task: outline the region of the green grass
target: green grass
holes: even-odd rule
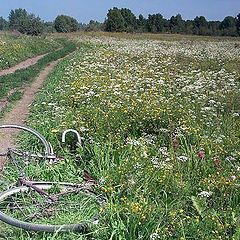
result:
[[[8,68],[15,65],[20,62],[26,59],[34,56],[52,51],[60,47],[61,45],[56,41],[50,37],[34,37],[22,35],[23,36],[16,36],[10,34],[10,33],[0,34],[0,70],[3,69]]]
[[[7,112],[11,110],[14,105],[14,103],[21,99],[23,95],[23,93],[22,89],[18,89],[20,90],[17,90],[11,94],[11,95],[7,97],[7,105],[1,110],[0,114],[0,118],[2,118],[5,114]]]

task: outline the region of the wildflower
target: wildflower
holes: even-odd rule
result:
[[[132,212],[135,213],[139,213],[141,211],[142,207],[139,203],[132,203]]]
[[[57,133],[59,131],[56,129],[52,129],[51,132],[53,133]]]
[[[137,146],[139,146],[141,144],[140,141],[133,139],[128,139],[126,143],[130,145]]]
[[[128,176],[128,184],[131,186],[135,185],[136,183],[133,177],[134,176]]]
[[[203,191],[199,193],[198,196],[203,197],[207,197],[207,198],[211,196],[212,194],[212,192],[204,191]]]
[[[231,115],[234,117],[239,117],[240,115],[238,112],[236,112]]]
[[[146,151],[144,151],[141,153],[141,157],[146,158],[148,157],[148,155]]]
[[[238,178],[234,175],[232,175],[231,177],[230,175],[230,180],[234,181]]]
[[[205,151],[204,150],[200,150],[197,155],[199,155],[197,156],[201,159],[204,159],[205,157]]]
[[[79,131],[80,130],[82,132],[89,131],[89,129],[84,127],[80,127]]]
[[[214,157],[213,160],[214,164],[216,167],[220,167],[221,165],[221,161],[218,157]]]
[[[230,162],[232,162],[236,160],[234,157],[230,156],[228,157],[227,157],[224,159]]]
[[[153,240],[160,239],[160,235],[159,234],[155,232],[156,233],[152,233],[150,236],[150,240]]]
[[[99,224],[99,220],[94,220],[92,223],[95,225]]]
[[[159,150],[164,157],[165,155],[165,157],[169,155],[167,147],[160,147]]]
[[[177,159],[178,160],[182,162],[186,162],[188,159],[188,157],[183,155],[182,156],[178,156]]]

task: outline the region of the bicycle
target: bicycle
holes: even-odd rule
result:
[[[40,142],[43,147],[43,152],[39,153],[32,153],[30,152],[8,147],[5,152],[0,152],[0,156],[4,156],[8,158],[10,164],[18,169],[17,186],[11,186],[6,190],[0,193],[0,220],[10,225],[30,231],[58,232],[67,231],[85,231],[98,222],[98,218],[100,207],[105,204],[105,200],[101,194],[97,194],[93,189],[94,181],[88,181],[78,184],[63,182],[41,182],[28,180],[25,174],[25,170],[22,165],[28,166],[30,158],[37,159],[44,161],[54,162],[56,158],[51,145],[40,133],[33,129],[18,125],[0,125],[0,129],[9,129],[13,128],[22,130],[35,136]],[[79,143],[80,143],[80,137],[75,130],[69,129],[64,132],[62,139],[63,143],[67,132],[71,131],[77,134]],[[88,216],[88,220],[83,218]],[[68,219],[70,223],[66,223]]]

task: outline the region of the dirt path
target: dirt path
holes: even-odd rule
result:
[[[3,76],[7,75],[11,73],[13,73],[17,70],[24,69],[35,64],[42,58],[49,53],[45,53],[47,54],[44,54],[33,57],[21,62],[18,64],[10,68],[2,70],[0,70],[0,77]],[[15,89],[12,89],[8,94],[8,96],[2,99],[0,99],[0,112],[8,105],[8,101],[7,97],[14,93]]]
[[[0,124],[17,124],[24,125],[25,122],[29,113],[29,108],[34,99],[34,98],[36,94],[41,88],[44,82],[44,81],[48,75],[53,69],[54,67],[61,59],[58,60],[51,63],[41,72],[40,73],[36,80],[29,86],[25,88],[24,93],[22,99],[18,101],[12,110],[5,115],[3,119],[0,119]],[[1,130],[0,135],[0,151],[14,145],[14,139],[15,139],[18,132],[17,130],[11,130],[11,132],[8,131],[5,135],[3,130]],[[5,161],[5,157],[0,157],[0,170],[1,170]],[[4,141],[1,140],[4,139]]]
[[[7,69],[1,70],[0,71],[0,76],[3,76],[8,74],[13,73],[17,70],[26,68],[33,65],[37,63],[37,61],[44,57],[47,54],[44,54],[40,55],[33,57],[21,62],[18,64],[14,66]]]

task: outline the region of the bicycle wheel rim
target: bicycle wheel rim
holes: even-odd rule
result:
[[[84,221],[79,223],[73,224],[61,224],[57,225],[45,224],[32,223],[19,220],[6,214],[0,210],[0,220],[12,226],[23,229],[29,231],[51,232],[62,232],[71,231],[82,232],[87,230],[96,220],[96,215],[90,222],[88,221]],[[49,189],[50,188],[55,184],[57,184],[64,188],[74,187],[75,184],[69,183],[43,182],[33,182],[31,183],[43,190]],[[8,197],[16,193],[27,191],[29,190],[29,187],[23,186],[18,187],[12,188],[1,193],[0,194],[0,202],[1,202]]]
[[[3,124],[5,125],[0,125],[0,129],[5,128],[12,128],[26,131],[32,134],[38,138],[42,143],[45,149],[45,154],[48,155],[53,155],[53,149],[51,145],[44,137],[44,136],[35,130],[31,128],[19,125],[13,124]],[[0,152],[0,156],[4,156],[7,154]]]

